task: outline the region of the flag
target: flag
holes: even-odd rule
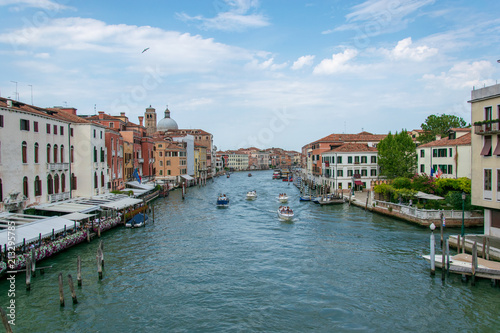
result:
[[[138,172],[138,168],[137,167],[134,171],[133,175],[137,180],[140,184],[142,180],[142,179]]]
[[[431,170],[430,175],[431,179],[433,177],[435,172],[433,168],[432,167],[431,165]]]
[[[441,169],[440,169],[438,165],[437,175],[436,176],[438,179],[443,173]]]

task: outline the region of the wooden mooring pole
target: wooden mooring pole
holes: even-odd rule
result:
[[[58,278],[59,288],[60,306],[63,307],[64,307],[65,302],[64,301],[63,282],[63,280],[62,273],[59,273]]]
[[[100,281],[103,277],[103,272],[102,267],[103,269],[102,262],[102,251],[99,246],[96,257],[97,261],[97,270]]]
[[[81,258],[79,255],[77,258],[77,284],[78,286],[82,286],[81,266]]]
[[[443,242],[442,245],[442,277],[441,277],[443,281],[445,280],[445,276],[447,268],[446,265],[446,242]]]
[[[459,233],[457,236],[457,253],[460,253],[461,245],[461,236]]]
[[[472,261],[471,265],[472,273],[471,281],[471,285],[474,286],[476,281],[476,273],[478,260],[477,251],[477,242],[474,242],[472,249]]]
[[[36,259],[35,250],[36,249],[32,248],[31,253],[31,274],[34,278],[36,275]]]
[[[7,315],[3,308],[1,306],[0,309],[0,315],[2,319],[2,320],[6,333],[13,333],[13,332],[8,320]]]
[[[430,236],[430,251],[431,269],[430,274],[431,276],[435,275],[435,237],[433,231],[432,232]],[[431,230],[434,230],[433,227],[435,225],[431,224]]]
[[[68,274],[68,282],[72,297],[73,303],[73,304],[77,304],[78,302],[76,294],[74,287],[74,286],[71,274]]]
[[[31,261],[30,257],[27,257],[25,267],[26,265],[26,290],[28,290],[28,292],[31,288]]]

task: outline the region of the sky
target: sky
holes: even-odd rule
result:
[[[123,112],[135,123],[151,104],[161,120],[167,105],[180,128],[200,128],[213,134],[215,146],[220,150],[254,146],[260,148],[276,147],[300,151],[302,146],[332,133],[358,133],[362,131],[378,134],[418,129],[429,115],[444,114],[456,115],[470,122],[470,94],[473,89],[495,84],[500,77],[500,0],[369,0],[365,1],[325,0],[144,0],[140,1],[0,0],[0,96],[12,98],[41,107],[66,106],[78,109],[78,114],[93,115],[99,110],[115,116]]]

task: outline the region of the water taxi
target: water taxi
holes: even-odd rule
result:
[[[283,194],[279,194],[278,199],[281,203],[286,203],[288,200],[288,195],[287,197],[286,193],[281,193]]]
[[[280,219],[289,221],[293,219],[294,215],[293,211],[291,208],[284,206],[280,206],[277,212]]]
[[[257,194],[255,190],[247,192],[246,197],[247,200],[253,200],[257,198]]]
[[[224,208],[229,206],[229,198],[224,194],[220,195],[219,195],[218,199],[217,197],[216,206],[219,207]]]

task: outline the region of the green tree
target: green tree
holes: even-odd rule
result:
[[[401,133],[392,135],[390,131],[386,138],[380,141],[377,147],[378,151],[378,161],[381,171],[381,175],[391,179],[399,177],[412,177],[416,171],[417,163],[417,155],[415,145],[405,129]]]
[[[443,115],[432,115],[428,116],[424,123],[421,124],[421,128],[423,132],[418,138],[419,142],[423,144],[436,140],[436,135],[440,135],[443,137],[447,135],[447,131],[451,128],[463,128],[471,126],[462,118],[454,115],[441,114]]]

